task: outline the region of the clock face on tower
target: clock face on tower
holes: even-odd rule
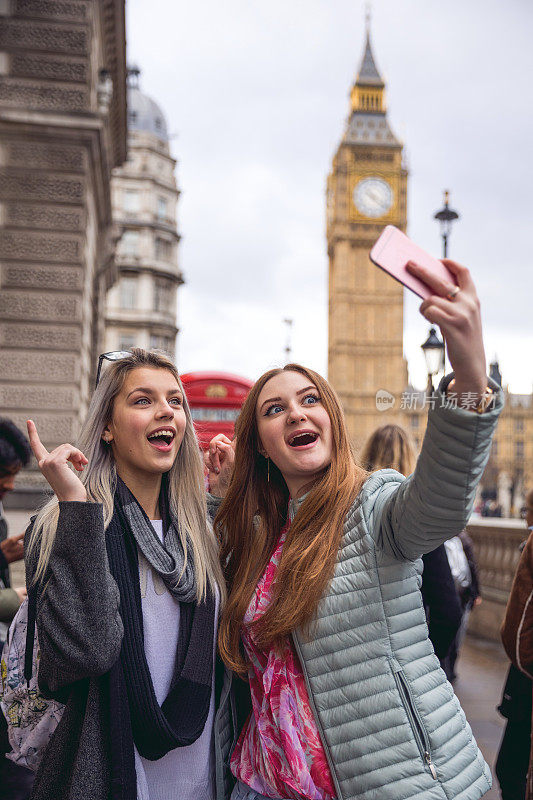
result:
[[[353,202],[359,212],[365,216],[372,218],[378,218],[383,216],[391,209],[393,202],[393,191],[388,182],[381,178],[377,177],[368,177],[359,181],[355,187],[353,194]]]

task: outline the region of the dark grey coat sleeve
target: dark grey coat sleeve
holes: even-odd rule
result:
[[[398,473],[398,482],[387,480],[376,495],[370,528],[379,546],[399,559],[415,559],[435,549],[446,540],[463,530],[471,514],[476,488],[488,460],[492,438],[503,403],[503,393],[496,383],[489,381],[495,393],[492,409],[482,414],[444,404],[446,387],[453,376],[447,376],[441,383],[436,395],[436,406],[429,411],[426,433],[414,473],[405,480]],[[379,476],[379,472],[372,475],[370,481]],[[394,471],[383,470],[389,477]]]
[[[37,630],[41,655],[39,663],[39,684],[45,693],[50,693],[83,679],[100,675],[108,671],[118,659],[122,642],[123,628],[119,610],[119,590],[109,570],[105,542],[102,504],[83,502],[60,502],[58,525],[43,586],[37,587]],[[36,567],[36,559],[26,558],[28,585],[32,585]]]

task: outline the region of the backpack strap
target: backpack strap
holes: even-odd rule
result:
[[[33,650],[34,646],[36,622],[37,604],[37,592],[36,587],[32,587],[28,592],[28,612],[26,638],[24,666],[24,677],[29,687],[33,672]]]

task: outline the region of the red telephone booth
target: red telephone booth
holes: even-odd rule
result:
[[[213,436],[222,433],[232,440],[234,433],[234,425],[243,403],[254,382],[240,376],[219,372],[191,372],[180,376],[187,396],[200,446],[205,450]]]

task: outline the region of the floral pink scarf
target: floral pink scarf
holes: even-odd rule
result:
[[[271,601],[275,577],[289,524],[281,532],[277,546],[258,584],[244,618],[242,640],[249,663],[249,678],[252,701],[252,712],[240,736],[231,759],[231,770],[236,777],[256,791],[270,798],[288,798],[298,800],[333,800],[335,793],[332,778],[311,709],[303,673],[291,637],[285,640],[280,651],[260,649],[255,640],[251,624],[263,614]]]

